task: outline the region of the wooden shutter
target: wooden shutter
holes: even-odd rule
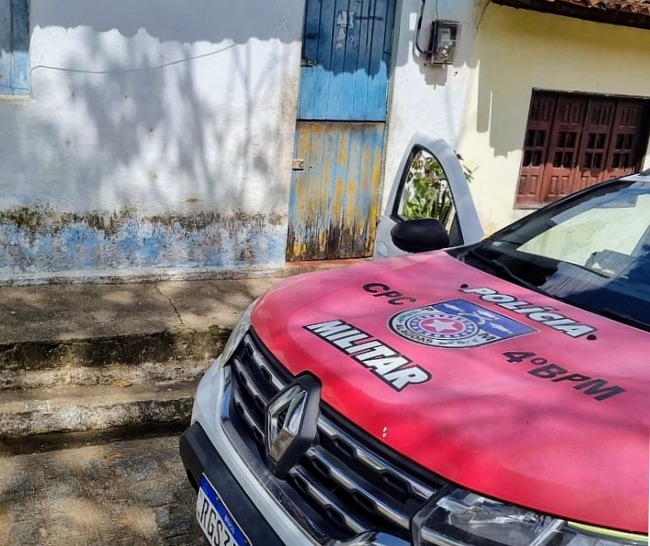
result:
[[[534,94],[532,99],[525,139],[523,153],[523,164],[520,172],[519,187],[517,202],[523,204],[536,204],[540,202],[540,194],[550,137],[557,99],[557,94],[539,92]]]
[[[532,97],[524,144],[517,199],[517,204],[523,207],[542,205],[599,182],[640,170],[648,143],[650,100],[582,94],[535,91]]]
[[[573,191],[575,170],[577,163],[581,133],[586,113],[586,103],[583,99],[569,95],[559,95],[556,109],[556,113],[551,134],[551,138],[541,191],[539,192],[540,202],[549,202],[569,194]]]
[[[574,184],[575,191],[603,181],[607,152],[610,142],[612,128],[615,116],[616,102],[608,99],[590,99],[588,103],[586,120],[584,128],[576,178]]]
[[[605,179],[622,176],[641,169],[643,159],[648,143],[648,106],[646,102],[637,100],[620,100],[617,105],[612,133],[610,150],[607,156],[604,175]]]

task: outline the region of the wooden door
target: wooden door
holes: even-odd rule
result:
[[[290,199],[287,260],[308,260],[361,257],[371,255],[379,212],[381,171],[387,111],[388,79],[395,7],[395,0],[307,0],[294,166]]]

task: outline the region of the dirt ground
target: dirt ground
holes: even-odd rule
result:
[[[178,453],[178,436],[169,436],[130,440],[30,454],[0,457],[0,544],[8,546],[79,546],[83,545],[184,546],[205,546],[201,532],[194,520],[195,495],[188,483]]]

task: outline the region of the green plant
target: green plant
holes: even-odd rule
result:
[[[419,152],[412,161],[407,177],[405,192],[406,199],[402,213],[407,219],[432,218],[440,220],[444,225],[448,226],[454,211],[454,205],[450,187],[443,169],[436,158]],[[463,165],[466,178],[471,181],[473,172]]]

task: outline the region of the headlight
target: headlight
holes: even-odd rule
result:
[[[461,489],[452,489],[446,494],[430,503],[413,517],[412,538],[414,546],[543,546],[549,543],[555,546],[648,546],[647,536],[618,533],[566,522],[561,520],[489,499],[477,494]]]
[[[251,318],[252,312],[258,300],[256,298],[244,312],[240,320],[231,333],[229,338],[219,358],[220,365],[223,366],[228,362],[241,341],[251,326]]]

